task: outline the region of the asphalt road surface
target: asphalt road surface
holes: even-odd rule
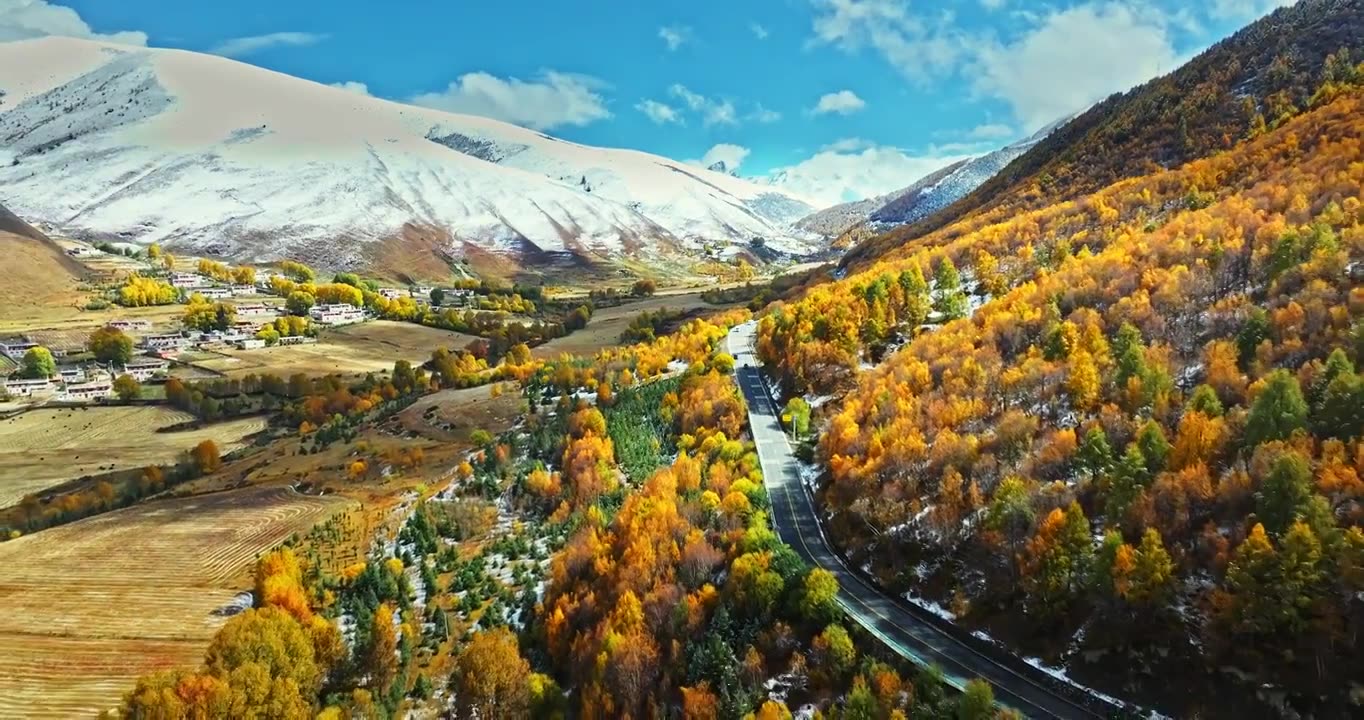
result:
[[[971,679],[982,678],[993,685],[996,701],[1031,718],[1099,718],[1117,714],[1117,709],[1094,697],[1094,709],[1081,705],[1050,686],[1048,675],[1005,666],[946,632],[871,585],[849,569],[833,551],[823,536],[810,495],[801,485],[797,462],[780,421],[780,413],[763,383],[760,365],[752,348],[757,324],[750,322],[731,329],[727,347],[735,359],[735,373],[749,408],[750,422],[767,489],[773,505],[773,520],[781,538],[809,563],[833,573],[840,583],[838,599],[848,616],[902,656],[920,665],[932,664],[941,669],[947,682],[960,690]]]

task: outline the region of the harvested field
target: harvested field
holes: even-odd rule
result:
[[[391,369],[397,360],[407,359],[416,365],[429,359],[432,352],[438,347],[463,348],[477,337],[413,324],[388,321],[373,321],[324,331],[317,343],[250,350],[225,349],[218,352],[217,357],[195,362],[196,367],[234,377],[250,374],[272,373],[284,377],[299,373],[315,376],[330,374],[357,375]]]
[[[95,329],[115,320],[146,320],[153,324],[153,332],[164,332],[176,328],[185,310],[185,306],[178,304],[130,308],[114,306],[101,310],[82,310],[72,305],[46,304],[21,314],[10,314],[0,311],[0,334],[25,334],[48,331],[75,332],[80,334],[81,343]],[[136,331],[128,333],[136,338],[145,333]]]
[[[25,495],[87,474],[170,462],[205,439],[212,439],[223,453],[239,447],[245,437],[265,429],[267,421],[261,417],[245,418],[217,423],[190,430],[162,432],[157,430],[194,420],[192,415],[162,406],[119,406],[56,408],[32,410],[0,421],[0,508],[12,505]]]
[[[726,307],[712,305],[702,300],[699,291],[682,294],[653,297],[597,310],[585,328],[532,349],[532,356],[541,359],[553,359],[564,353],[575,355],[594,355],[603,348],[619,345],[621,335],[635,318],[643,312],[652,312],[665,308],[675,311],[689,312],[702,309],[720,311]]]
[[[515,391],[493,399],[488,385],[468,388],[444,390],[425,396],[401,412],[397,417],[403,429],[431,439],[447,442],[468,442],[470,433],[479,428],[495,434],[509,429],[520,413],[523,400]]]
[[[0,601],[8,610],[0,616],[0,717],[86,718],[115,705],[139,675],[150,671],[196,665],[212,635],[226,620],[234,595],[250,586],[249,574],[257,554],[306,529],[349,504],[342,498],[306,496],[285,488],[254,488],[202,496],[147,503],[80,521],[0,544],[0,566],[7,569],[0,581]]]

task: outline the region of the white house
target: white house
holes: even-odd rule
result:
[[[206,278],[195,273],[190,273],[176,272],[171,274],[169,278],[170,284],[174,287],[188,289],[208,286],[210,281]]]
[[[128,374],[141,383],[151,379],[159,374],[165,373],[169,367],[169,362],[163,358],[141,357],[130,360],[124,367],[122,374]]]
[[[255,286],[243,284],[234,284],[230,286],[230,291],[233,296],[242,296],[253,295],[257,293]]]
[[[83,367],[75,366],[66,366],[58,369],[58,373],[63,383],[83,382],[86,378],[86,373]]]
[[[112,393],[112,383],[106,380],[80,384],[71,384],[66,386],[60,397],[61,399],[83,401],[102,399],[109,397]]]
[[[50,380],[46,378],[40,378],[36,379],[17,379],[9,380],[4,383],[4,388],[7,393],[12,396],[30,396],[35,393],[46,392],[52,388],[52,384]]]
[[[191,342],[189,338],[180,334],[174,334],[170,335],[157,335],[147,336],[143,338],[143,342],[146,347],[152,350],[177,350],[188,346]]]
[[[126,319],[122,320],[114,320],[107,323],[108,327],[121,330],[146,330],[151,328],[151,322],[146,320],[131,320]]]
[[[11,338],[0,343],[0,353],[17,361],[31,348],[38,347],[38,343],[30,341],[26,338]]]
[[[235,343],[237,348],[243,350],[260,349],[266,347],[266,340],[252,337],[239,340]]]
[[[250,303],[236,306],[236,315],[239,320],[254,319],[272,319],[278,316],[279,312],[276,308],[260,303]]]
[[[400,290],[396,288],[379,288],[378,293],[382,296],[391,300],[395,300],[403,297],[404,293]]]
[[[348,304],[329,304],[315,306],[309,310],[310,317],[318,323],[332,325],[343,325],[361,322],[365,319],[364,310]]]
[[[411,297],[417,298],[428,299],[433,289],[431,286],[419,285],[415,285],[410,288]]]
[[[233,294],[229,288],[221,287],[194,287],[188,292],[192,295],[197,294],[206,299],[215,300],[230,298]]]
[[[278,345],[298,345],[314,343],[316,342],[316,338],[300,335],[296,336],[283,336],[279,338]]]

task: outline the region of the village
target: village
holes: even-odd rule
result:
[[[231,322],[226,327],[207,330],[192,328],[181,318],[157,319],[121,318],[107,321],[102,328],[126,335],[132,346],[126,357],[103,362],[89,350],[89,337],[69,332],[57,333],[32,332],[0,338],[0,398],[25,407],[49,403],[96,403],[116,399],[126,400],[149,399],[141,387],[163,385],[183,355],[224,350],[252,351],[274,346],[316,344],[319,330],[363,323],[377,319],[372,311],[346,303],[323,303],[307,308],[299,333],[282,334],[271,330],[276,321],[290,316],[271,282],[280,275],[266,270],[256,270],[253,284],[223,281],[197,272],[174,271],[154,262],[143,262],[138,274],[167,284],[178,292],[178,304],[187,306],[199,303],[223,303],[231,306]],[[407,288],[379,287],[375,292],[390,301],[410,297],[417,306],[430,308],[434,286],[416,285]],[[435,293],[443,308],[477,308],[477,295],[468,289],[448,288]],[[80,243],[65,252],[76,259],[107,255],[108,250]],[[51,358],[50,372],[36,371],[25,358],[33,350],[45,351]]]

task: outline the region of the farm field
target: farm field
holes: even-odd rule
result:
[[[712,305],[701,299],[701,293],[693,291],[688,293],[654,297],[626,303],[615,307],[605,307],[596,311],[586,327],[567,336],[555,339],[532,349],[532,356],[541,359],[553,359],[564,353],[589,356],[606,347],[619,345],[620,335],[639,314],[664,309],[687,312],[699,309],[723,310],[726,306]]]
[[[8,610],[0,616],[0,717],[53,718],[91,717],[115,704],[141,673],[195,665],[200,659],[209,639],[231,612],[235,595],[250,587],[250,572],[256,555],[349,505],[343,498],[306,496],[285,488],[254,488],[202,496],[148,503],[94,517],[0,544],[0,601]]]
[[[299,373],[316,376],[334,373],[346,375],[355,375],[392,369],[395,360],[406,359],[415,364],[426,361],[437,347],[462,348],[477,337],[413,324],[380,320],[324,331],[317,343],[250,350],[227,349],[216,352],[217,357],[193,362],[196,367],[236,378],[249,374],[271,373],[285,377]]]
[[[185,306],[181,304],[128,308],[114,305],[102,310],[81,310],[73,304],[46,304],[27,308],[25,312],[7,312],[0,308],[0,335],[53,331],[67,333],[80,333],[81,342],[93,330],[115,320],[146,320],[152,323],[155,331],[166,330],[176,327],[185,310]],[[134,336],[142,334],[133,331]]]
[[[493,399],[489,385],[458,389],[447,389],[425,396],[402,411],[397,417],[403,429],[431,439],[446,442],[467,442],[473,430],[482,429],[495,434],[509,429],[521,411],[522,399],[519,393],[512,392]]]
[[[158,429],[193,420],[190,414],[160,406],[118,406],[114,407],[81,407],[36,409],[0,421],[0,507],[7,507],[30,493],[85,475],[103,471],[133,468],[150,464],[170,462],[205,439],[212,439],[224,453],[237,448],[245,437],[265,429],[267,421],[261,417],[236,419],[185,431],[157,432]]]

